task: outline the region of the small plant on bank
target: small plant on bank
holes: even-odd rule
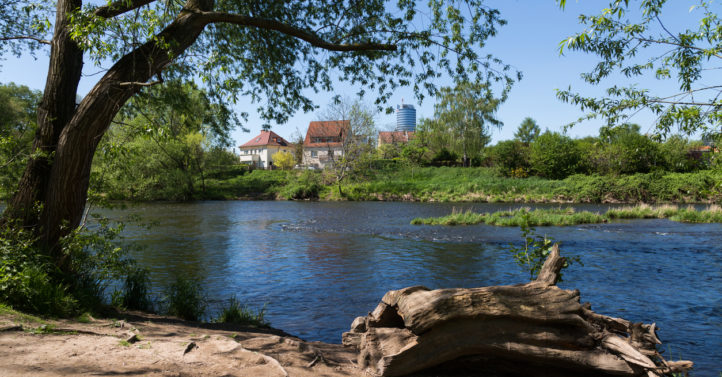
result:
[[[241,304],[239,300],[235,297],[231,297],[228,301],[227,305],[223,306],[219,315],[214,321],[218,323],[231,323],[259,327],[269,327],[269,322],[265,320],[265,306],[255,313],[246,305]]]
[[[522,247],[517,247],[513,245],[509,245],[509,250],[513,255],[515,262],[524,270],[529,272],[530,276],[530,280],[534,280],[539,273],[544,262],[550,253],[554,244],[553,239],[538,235],[533,227],[529,226],[529,214],[525,213],[521,215],[526,221],[522,223],[520,227],[524,243]],[[581,264],[579,257],[565,257],[562,270],[569,267],[574,262]],[[559,278],[559,282],[563,279],[560,271]]]
[[[198,321],[203,318],[207,305],[207,301],[205,293],[197,280],[178,277],[174,283],[167,289],[165,300],[167,314],[179,317],[186,320],[194,321]]]
[[[137,267],[130,270],[127,275],[124,282],[123,289],[113,292],[112,297],[112,305],[118,307],[135,310],[139,310],[149,312],[153,311],[152,301],[149,294],[150,288],[150,284],[149,273],[147,269]]]

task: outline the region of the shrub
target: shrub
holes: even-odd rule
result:
[[[533,171],[540,176],[553,179],[562,179],[577,172],[581,158],[581,154],[573,140],[569,137],[556,132],[548,131],[541,135],[531,144],[530,157],[530,164]]]
[[[94,311],[101,305],[104,295],[105,282],[120,278],[126,274],[129,262],[125,257],[124,251],[116,246],[115,239],[120,229],[111,227],[107,221],[101,220],[95,230],[78,229],[62,239],[60,243],[61,252],[69,257],[72,262],[69,268],[70,272],[63,273],[53,262],[48,253],[36,245],[31,235],[18,226],[7,225],[0,232],[0,302],[20,310],[52,316],[67,317],[83,311]]]
[[[499,143],[492,148],[492,159],[494,163],[504,175],[509,176],[521,177],[525,176],[529,168],[529,147],[517,140],[500,141]],[[518,175],[523,172],[522,176]]]
[[[653,141],[648,137],[632,131],[617,132],[608,142],[603,144],[598,151],[595,160],[595,167],[597,171],[603,174],[624,174],[647,173],[658,167],[662,167],[664,162],[660,155],[658,144]]]
[[[459,157],[456,153],[452,152],[445,148],[443,148],[435,154],[431,161],[431,164],[437,166],[450,166],[455,165]]]
[[[242,305],[236,297],[231,297],[228,301],[227,306],[223,306],[219,315],[214,321],[220,323],[230,323],[253,326],[260,327],[268,327],[269,323],[264,319],[265,313],[265,306],[256,313],[253,313],[246,305]]]
[[[198,281],[194,279],[189,279],[182,277],[177,277],[174,283],[167,289],[165,300],[167,306],[166,311],[167,314],[179,317],[186,320],[195,321],[201,320],[205,313],[207,302],[206,296]]]

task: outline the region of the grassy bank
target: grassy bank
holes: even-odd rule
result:
[[[529,203],[564,202],[601,203],[605,202],[638,203],[658,203],[665,202],[682,203],[715,202],[722,198],[722,172],[712,171],[703,171],[692,173],[666,173],[662,172],[621,176],[575,175],[562,180],[553,180],[534,177],[520,179],[500,176],[491,168],[449,168],[442,167],[407,169],[380,173],[367,182],[345,184],[344,192],[349,200],[405,200],[455,202],[525,202]]]
[[[527,208],[489,213],[475,213],[471,211],[462,212],[454,210],[451,214],[443,217],[415,218],[410,223],[416,225],[461,225],[484,224],[499,226],[520,226],[524,224],[531,226],[559,226],[607,222],[619,219],[645,219],[656,218],[682,222],[703,223],[722,223],[722,207],[714,205],[702,210],[697,210],[691,207],[683,208],[671,205],[658,206],[640,205],[639,206],[610,209],[605,214],[594,213],[587,211],[576,211],[572,208],[540,209],[531,210]]]
[[[427,167],[413,167],[392,166],[384,169],[370,171],[362,178],[343,181],[341,195],[335,183],[335,178],[331,172],[317,171],[271,171],[257,170],[210,178],[195,184],[197,191],[188,199],[201,200],[255,199],[266,200],[325,200],[455,202],[581,203],[715,203],[722,200],[722,171],[707,170],[691,173],[677,173],[659,172],[621,176],[575,175],[562,180],[555,180],[536,177],[522,178],[504,177],[491,168]],[[106,197],[113,200],[147,201],[152,200],[183,200],[169,191],[175,188],[149,186],[142,189],[125,185],[109,185],[117,189],[105,192]]]

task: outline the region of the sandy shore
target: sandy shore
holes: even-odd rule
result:
[[[39,321],[19,314],[0,314],[0,375],[5,377],[18,376],[237,376],[361,376],[365,374],[355,365],[356,355],[355,351],[336,344],[306,342],[277,330],[245,328],[224,324],[202,324],[143,313],[123,313],[123,319],[90,319],[85,323],[68,320]]]

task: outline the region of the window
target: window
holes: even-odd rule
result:
[[[318,155],[317,151],[311,151],[311,157],[318,157]]]

